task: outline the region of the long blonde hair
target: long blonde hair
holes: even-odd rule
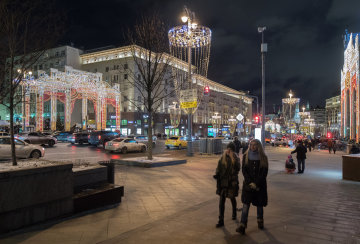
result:
[[[265,153],[261,142],[257,139],[254,139],[250,141],[249,146],[247,150],[244,155],[245,157],[245,162],[242,163],[247,164],[248,162],[248,153],[250,149],[250,145],[253,141],[254,142],[257,144],[258,151],[260,158],[260,167],[268,167],[268,159]]]
[[[226,157],[228,154],[231,160],[231,164],[234,165],[235,163],[235,157],[234,153],[235,154],[231,149],[227,148],[226,151],[225,149],[222,155],[221,162],[224,166],[225,165],[227,164]],[[231,153],[227,154],[227,150],[231,151],[229,152]]]

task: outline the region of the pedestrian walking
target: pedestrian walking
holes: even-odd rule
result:
[[[312,149],[312,142],[310,140],[308,143],[308,149],[310,153]]]
[[[335,139],[332,143],[333,147],[332,145],[333,153],[336,154],[337,146]]]
[[[233,142],[235,146],[235,151],[239,156],[241,146],[241,142],[238,140],[238,137],[235,137]]]
[[[241,198],[243,205],[243,207],[240,224],[236,231],[242,234],[245,234],[245,230],[247,226],[249,210],[251,204],[257,207],[257,221],[259,230],[264,228],[264,214],[263,207],[267,206],[268,201],[267,192],[267,184],[266,179],[268,171],[268,159],[264,152],[262,145],[260,141],[255,139],[250,142],[250,147],[243,156],[243,160],[242,171],[244,178]]]
[[[330,155],[332,150],[333,144],[333,143],[331,139],[328,139],[327,143],[328,147],[329,153]]]
[[[216,226],[218,228],[224,226],[224,220],[225,204],[226,198],[230,198],[232,205],[232,219],[235,220],[237,216],[237,206],[236,197],[238,196],[239,188],[239,183],[238,176],[240,169],[240,160],[238,156],[235,152],[236,148],[234,143],[230,142],[227,147],[219,161],[214,177],[217,181],[217,187],[216,194],[220,195],[219,204],[219,220]]]
[[[297,153],[298,168],[298,173],[304,173],[305,165],[306,154],[307,150],[304,146],[302,141],[299,141],[299,143],[295,150],[291,152],[291,154],[296,153]]]

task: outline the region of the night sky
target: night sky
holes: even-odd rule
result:
[[[308,101],[313,106],[325,106],[325,99],[340,94],[340,73],[343,63],[343,35],[346,28],[351,32],[360,32],[360,0],[303,0],[299,1],[281,0],[237,0],[232,1],[222,0],[193,1],[165,0],[104,0],[100,1],[82,0],[75,1],[63,0],[60,5],[66,10],[67,20],[66,32],[60,44],[67,44],[74,43],[75,47],[90,49],[109,45],[120,46],[125,45],[124,34],[128,28],[132,28],[140,14],[156,10],[168,25],[169,28],[181,24],[180,16],[184,5],[195,12],[200,24],[211,28],[213,34],[208,78],[238,90],[249,91],[261,98],[261,65],[260,48],[261,36],[257,31],[257,26],[266,26],[265,40],[268,44],[268,52],[266,58],[266,84],[267,112],[272,112],[275,103],[277,110],[282,98],[288,95],[290,88],[301,101],[301,105]]]

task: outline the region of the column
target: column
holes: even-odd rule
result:
[[[71,90],[69,89],[67,89],[65,93],[65,131],[70,131],[71,121]]]
[[[117,95],[116,98],[116,108],[115,106],[116,114],[116,130],[119,130],[120,132],[120,128],[121,114],[120,110],[121,108],[121,100],[119,95]]]
[[[82,104],[82,129],[85,130],[87,129],[87,124],[88,108],[88,100],[86,95],[84,94],[83,93]]]
[[[43,90],[39,90],[37,95],[36,108],[37,106],[36,113],[36,131],[43,131],[43,122],[44,104],[43,97],[44,93]]]
[[[24,131],[26,131],[26,127],[27,128],[29,127],[30,115],[30,92],[28,89],[25,94],[25,113],[24,111],[25,126]]]
[[[101,124],[102,122],[101,114],[102,104],[102,97],[98,97],[97,101],[96,102],[97,105],[95,106],[97,107],[96,114],[96,121],[97,125],[96,126],[97,130],[101,130],[102,126]]]
[[[57,93],[55,92],[51,92],[51,113],[50,120],[51,126],[51,130],[55,131],[56,130],[57,114]]]
[[[104,130],[106,129],[107,113],[107,104],[105,98],[102,98],[101,105],[102,106],[101,109],[101,129]]]

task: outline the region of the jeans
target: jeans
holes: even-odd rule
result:
[[[305,168],[305,159],[297,159],[298,163],[298,171],[299,173],[303,173]]]
[[[244,202],[243,206],[241,218],[241,223],[245,224],[246,225],[248,220],[248,216],[250,207],[250,204],[245,204]],[[263,220],[263,207],[261,206],[257,206],[257,219],[259,220]]]
[[[225,204],[226,198],[224,194],[223,193],[220,197],[219,208],[219,220],[222,220],[223,222],[225,209]],[[236,208],[237,204],[235,196],[234,198],[231,198],[232,208],[232,212],[233,216],[236,216]]]

